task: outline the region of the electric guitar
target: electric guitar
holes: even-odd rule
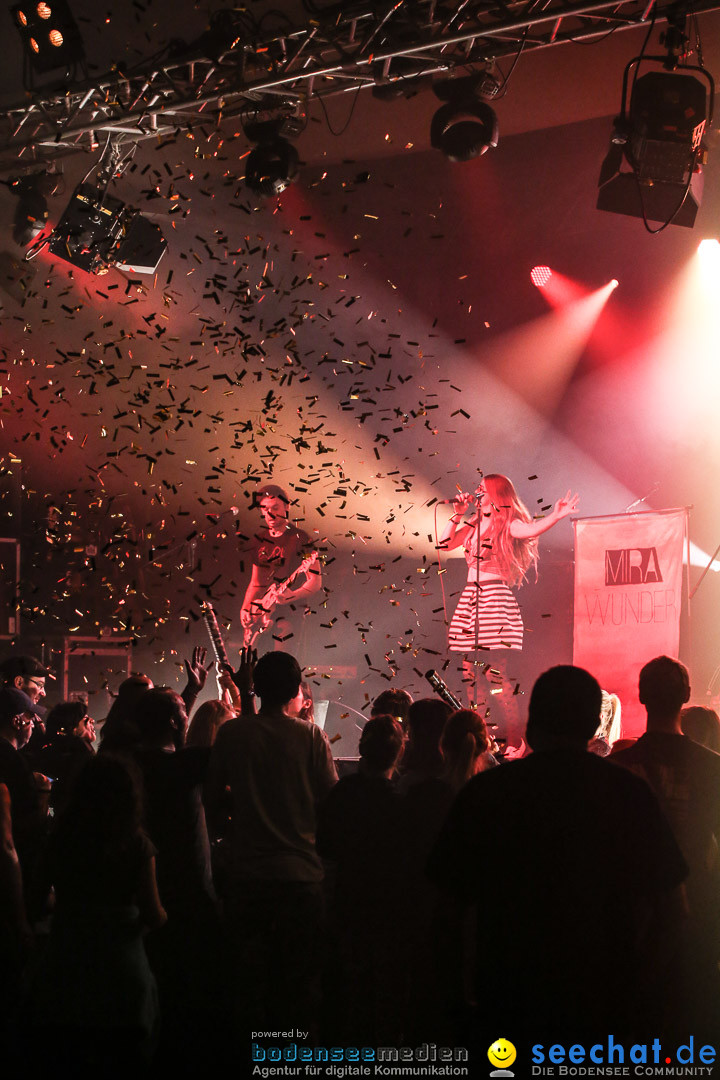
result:
[[[209,634],[218,668],[228,667],[232,670],[215,612],[212,604],[206,601],[202,605],[202,616]],[[218,680],[218,687],[219,695],[222,697],[223,690]]]
[[[272,613],[279,600],[288,588],[301,573],[307,573],[317,562],[319,558],[318,552],[312,552],[284,581],[272,584],[260,599],[252,602],[251,607],[251,620],[249,624],[244,630],[243,646],[247,648],[254,646],[256,640],[268,627],[272,620]]]

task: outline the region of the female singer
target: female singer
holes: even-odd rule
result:
[[[449,628],[449,651],[467,654],[482,650],[522,649],[523,623],[519,607],[510,587],[522,584],[530,567],[537,569],[537,537],[577,509],[578,496],[568,491],[547,516],[533,520],[509,479],[501,474],[489,474],[482,479],[473,496],[462,492],[453,501],[453,513],[440,541],[441,549],[450,550],[460,546],[464,548],[468,571],[468,578]],[[466,681],[472,684],[474,664],[465,656],[463,667]],[[476,504],[477,510],[467,521],[463,521],[466,511]]]

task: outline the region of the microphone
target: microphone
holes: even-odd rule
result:
[[[437,500],[435,505],[452,505],[455,503],[456,499],[460,498],[460,493],[456,497],[449,499]],[[476,505],[480,496],[474,493],[470,495],[471,504],[472,503]]]
[[[425,673],[425,677],[433,689],[439,697],[457,711],[462,709],[462,704],[452,693],[445,682],[441,677],[434,669],[430,669]]]

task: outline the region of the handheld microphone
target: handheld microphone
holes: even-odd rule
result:
[[[460,494],[454,498],[439,500],[436,501],[436,505],[453,505],[460,496]],[[472,493],[469,497],[472,504],[477,505],[479,497],[476,493]]]

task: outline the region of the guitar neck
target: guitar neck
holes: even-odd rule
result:
[[[276,596],[281,596],[294,581],[299,574],[303,573],[307,573],[318,560],[318,554],[314,552],[309,556],[281,583],[275,586],[274,590]]]
[[[304,568],[302,564],[286,578],[283,582],[278,585],[276,585],[274,590],[276,596],[282,595],[286,590],[294,581]]]
[[[219,664],[230,666],[225,646],[216,616],[212,604],[206,601],[203,606],[203,616],[212,644],[216,660]]]

